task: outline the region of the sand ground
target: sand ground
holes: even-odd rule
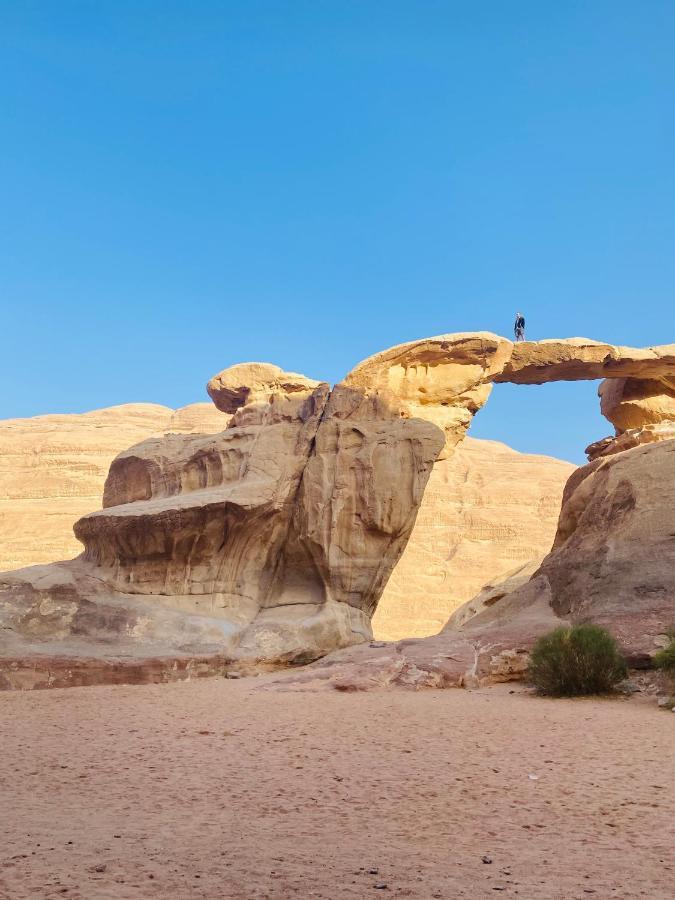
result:
[[[425,898],[597,898],[670,897],[675,884],[674,821],[675,717],[643,699],[555,701],[500,689],[355,694],[266,691],[264,678],[240,681],[210,680],[162,686],[86,688],[0,695],[0,898],[174,898],[363,898],[379,896]]]

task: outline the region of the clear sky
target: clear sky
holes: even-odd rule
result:
[[[203,385],[213,373],[237,361],[264,360],[332,382],[370,353],[402,341],[447,332],[482,329],[509,335],[516,308],[526,313],[530,338],[580,335],[640,346],[675,341],[675,4],[670,0],[595,0],[591,2],[382,0],[151,0],[0,0],[0,298],[3,320],[0,417],[84,410],[123,402],[150,401],[175,406],[205,398]],[[611,431],[597,411],[596,383],[522,388],[499,386],[471,429],[477,436],[503,439],[514,447],[581,461],[584,444]]]

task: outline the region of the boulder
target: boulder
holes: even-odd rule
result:
[[[601,403],[601,412],[615,427],[617,435],[647,425],[654,425],[669,421],[675,423],[675,378],[665,378],[657,380],[627,378],[602,381],[598,391]]]
[[[274,397],[277,405],[284,402],[291,402],[299,395],[306,396],[320,386],[321,382],[315,381],[297,373],[287,373],[277,366],[266,363],[244,363],[229,367],[212,378],[207,385],[207,391],[219,411],[232,414],[244,406],[252,408],[258,403],[266,404]]]

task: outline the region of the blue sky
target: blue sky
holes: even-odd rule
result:
[[[0,0],[0,297],[3,318],[0,417],[83,410],[135,400],[178,406],[202,398],[207,377],[235,361],[266,360],[334,382],[369,353],[412,338],[480,328],[508,335],[516,308],[525,311],[531,338],[580,335],[639,346],[675,341],[675,3],[669,2],[593,2],[296,0],[193,2]],[[611,431],[597,411],[596,383],[522,388],[498,386],[471,433],[581,462],[584,444]]]

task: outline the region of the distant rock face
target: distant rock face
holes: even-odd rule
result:
[[[97,682],[102,680],[182,677],[194,665],[203,673],[232,665],[248,667],[306,662],[334,649],[365,641],[371,636],[371,619],[388,579],[407,544],[434,462],[449,457],[496,380],[526,383],[606,377],[654,381],[675,376],[673,347],[632,350],[580,339],[517,344],[486,332],[435,337],[405,344],[377,354],[360,364],[336,388],[262,363],[237,365],[213,378],[208,388],[218,408],[233,415],[227,429],[216,435],[175,434],[143,442],[122,453],[112,464],[104,493],[104,509],[80,518],[74,530],[86,548],[79,559],[0,575],[0,673],[7,687]],[[501,600],[489,610],[509,610],[509,625],[488,649],[511,654],[526,629],[520,612],[527,608],[529,619],[557,621],[553,606],[521,599],[515,607]],[[481,677],[488,648],[477,638],[467,643],[462,635],[453,664],[470,654],[473,677]],[[461,627],[480,625],[488,609]],[[506,670],[517,663],[499,658]]]
[[[435,464],[411,535],[402,557],[389,579],[373,619],[374,637],[387,640],[426,636],[438,633],[456,608],[470,599],[490,580],[497,580],[534,558],[540,560],[551,548],[556,530],[564,484],[575,468],[572,464],[544,456],[521,454],[498,442],[478,440],[467,437],[456,449],[452,456]]]
[[[211,403],[197,403],[175,411],[156,404],[127,404],[77,415],[51,415],[0,421],[0,571],[72,557],[82,552],[82,546],[74,536],[73,525],[77,519],[101,505],[104,484],[111,462],[118,453],[152,435],[161,435],[167,432],[217,431],[225,428],[230,418],[218,412]]]

